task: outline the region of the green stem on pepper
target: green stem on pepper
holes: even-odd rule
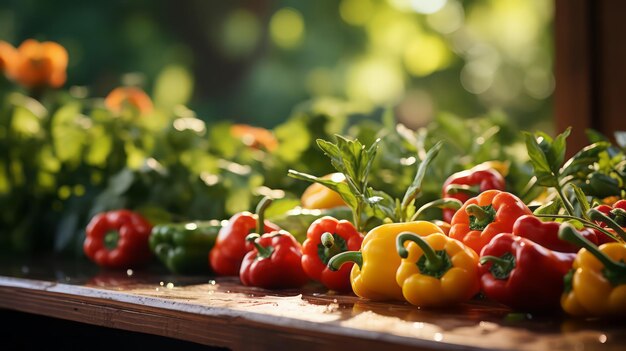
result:
[[[260,235],[256,233],[253,233],[246,236],[246,241],[253,243],[258,252],[257,257],[261,258],[262,259],[269,258],[275,249],[272,246],[264,247],[260,245],[257,241],[260,237]]]
[[[397,236],[396,243],[396,248],[398,253],[401,258],[407,258],[409,254],[408,250],[404,246],[405,242],[411,241],[417,244],[423,253],[426,258],[425,267],[430,271],[437,271],[441,269],[444,263],[442,258],[438,256],[433,248],[422,238],[416,234],[411,232],[402,232]]]
[[[565,223],[560,226],[558,235],[561,240],[567,241],[573,244],[584,248],[590,252],[594,256],[604,265],[603,274],[613,285],[617,285],[626,283],[626,265],[622,262],[616,262],[580,234],[576,230],[571,224]]]
[[[346,251],[333,256],[328,262],[328,266],[330,270],[335,271],[339,270],[344,263],[353,262],[362,269],[363,262],[362,253],[359,251]]]
[[[590,209],[587,213],[588,217],[592,220],[603,223],[615,231],[620,238],[624,241],[626,241],[626,232],[612,219],[596,209]]]
[[[577,217],[569,215],[549,215],[535,214],[536,217],[543,218],[555,218],[575,220],[580,222],[584,224],[585,226],[590,227],[599,231],[616,241],[620,241],[617,237],[605,229],[593,222]]]
[[[273,201],[272,199],[268,197],[264,197],[258,204],[256,208],[256,213],[258,217],[257,222],[257,233],[259,234],[263,234],[265,226],[264,223],[265,212],[266,210],[272,202]]]

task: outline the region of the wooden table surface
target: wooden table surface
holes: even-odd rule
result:
[[[118,272],[100,271],[87,261],[69,263],[49,260],[0,262],[0,308],[15,310],[102,326],[166,336],[207,345],[227,347],[235,350],[272,349],[329,350],[347,348],[359,350],[408,349],[443,350],[469,349],[548,350],[624,350],[626,343],[626,322],[622,320],[572,319],[560,314],[542,315],[519,314],[489,302],[478,300],[446,310],[422,310],[405,303],[388,303],[367,301],[351,295],[338,295],[329,293],[319,285],[311,284],[300,290],[270,291],[242,286],[236,278],[190,277],[175,276],[158,270]]]

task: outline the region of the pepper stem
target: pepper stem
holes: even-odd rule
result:
[[[606,224],[609,227],[614,230],[617,235],[623,240],[621,241],[626,241],[626,232],[612,219],[596,209],[591,209],[587,211],[588,217],[592,220]]]
[[[465,209],[466,213],[470,216],[470,229],[475,230],[483,230],[491,223],[495,220],[496,212],[491,205],[485,206],[480,206],[476,204],[469,204]]]
[[[610,211],[613,216],[614,216],[614,220],[620,227],[625,226],[626,226],[626,212],[624,209],[620,208],[615,208]]]
[[[327,266],[331,269],[329,270],[335,271],[339,270],[341,266],[345,263],[349,262],[353,262],[362,269],[363,262],[362,253],[359,251],[345,251],[334,256],[329,260]]]
[[[443,259],[437,255],[435,251],[423,238],[418,235],[414,233],[408,232],[402,232],[397,236],[396,243],[396,247],[399,255],[403,258],[407,258],[409,253],[407,249],[403,246],[406,241],[411,241],[417,244],[423,252],[426,258],[425,267],[430,271],[436,271],[440,269],[444,263]]]
[[[563,223],[560,227],[558,234],[558,237],[563,240],[586,249],[602,263],[610,274],[626,275],[626,264],[616,262],[608,256],[580,234],[570,223]]]
[[[322,234],[320,239],[323,246],[328,249],[332,248],[334,245],[334,238],[332,234],[328,232],[326,232]]]
[[[516,267],[515,258],[510,252],[506,252],[502,257],[491,256],[491,255],[482,256],[479,261],[480,264],[483,265],[487,263],[492,263],[491,272],[495,278],[503,280],[508,278],[511,271]]]
[[[118,232],[113,230],[111,230],[106,233],[103,240],[104,242],[104,246],[110,251],[114,249],[118,246],[119,237],[120,237]]]
[[[256,213],[258,217],[257,222],[257,232],[259,235],[264,233],[264,215],[265,211],[269,206],[272,202],[272,199],[266,196],[259,202],[256,208]]]
[[[460,200],[453,198],[441,198],[443,199],[438,199],[425,204],[419,208],[411,218],[410,221],[415,221],[423,211],[435,207],[445,209],[451,209],[456,211],[460,209],[463,204]]]
[[[257,233],[253,233],[246,236],[246,241],[254,243],[253,244],[258,252],[257,257],[262,258],[260,259],[269,258],[275,249],[272,246],[264,247],[259,244],[257,240],[261,236]]]
[[[451,184],[446,187],[445,192],[450,195],[460,194],[458,193],[469,195],[470,197],[474,197],[478,195],[479,193],[479,189],[477,186],[473,186],[458,184]]]
[[[616,241],[620,241],[616,236],[609,232],[605,229],[599,226],[593,222],[580,218],[574,216],[566,215],[551,215],[535,214],[536,217],[543,218],[548,218],[557,219],[555,218],[566,219],[575,220],[580,222],[584,224],[585,226],[590,227],[599,231]]]

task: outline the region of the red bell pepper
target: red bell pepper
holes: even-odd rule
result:
[[[122,209],[98,214],[91,219],[86,229],[86,236],[83,246],[84,254],[100,266],[115,269],[127,269],[147,263],[152,256],[148,243],[152,227],[146,219],[139,214],[129,210]]]
[[[299,288],[309,280],[302,267],[301,262],[302,255],[301,251],[302,247],[290,233],[282,230],[265,234],[261,236],[255,233],[248,235],[246,239],[254,244],[254,249],[246,254],[241,265],[239,274],[241,282],[247,286],[253,286],[268,289]]]
[[[626,227],[626,200],[618,200],[613,206],[605,205],[598,205],[595,209],[612,220],[621,228]],[[596,234],[598,237],[598,244],[602,244],[611,242],[615,242],[615,240],[607,235],[595,229]],[[613,234],[617,234],[616,233],[615,229],[610,228],[606,228],[607,224],[606,221],[598,218],[602,220],[596,220],[597,224],[606,229]],[[616,235],[616,237],[620,234]]]
[[[571,268],[576,255],[575,253],[564,253],[550,250],[525,238],[506,233],[502,233],[494,237],[489,244],[485,246],[481,253],[479,272],[481,277],[481,285],[483,293],[489,298],[515,309],[525,311],[544,311],[556,309],[560,306],[560,298],[564,288],[563,278]]]
[[[515,221],[523,215],[529,215],[533,213],[530,210],[519,198],[510,193],[497,190],[489,190],[482,193],[478,196],[467,200],[463,206],[455,214],[451,222],[451,227],[449,236],[462,242],[471,248],[477,253],[480,253],[483,247],[488,244],[493,237],[501,233],[511,233]]]
[[[353,263],[345,264],[337,271],[332,271],[327,266],[328,261],[337,254],[346,251],[358,251],[364,238],[362,234],[357,231],[350,221],[342,220],[338,220],[329,216],[325,216],[314,221],[307,230],[307,238],[304,242],[302,248],[303,255],[301,262],[304,270],[308,277],[323,284],[326,288],[340,292],[351,291],[350,274]],[[323,235],[326,240],[322,239]]]
[[[228,224],[220,229],[216,242],[209,254],[209,261],[211,269],[218,275],[235,276],[239,274],[241,263],[245,255],[251,248],[246,241],[246,236],[252,232],[256,232],[260,234],[281,230],[278,226],[264,219],[264,212],[271,202],[270,198],[265,198],[258,203],[256,215],[246,211],[236,214],[230,218]]]
[[[555,222],[544,222],[532,215],[525,215],[518,218],[515,222],[513,226],[512,234],[528,239],[548,249],[560,252],[577,253],[581,247],[559,239],[558,234],[561,223]],[[597,246],[598,239],[593,229],[585,228],[579,232],[582,236]]]
[[[455,173],[448,177],[444,183],[442,189],[442,198],[454,198],[459,200],[464,203],[471,198],[476,196],[484,191],[493,189],[505,191],[505,179],[497,170],[477,166],[471,169]],[[448,222],[451,221],[455,213],[453,209],[443,209],[443,219]]]

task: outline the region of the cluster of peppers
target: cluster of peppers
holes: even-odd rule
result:
[[[238,275],[243,284],[271,289],[297,288],[314,279],[331,290],[342,292],[353,291],[357,296],[368,299],[406,301],[419,307],[441,307],[470,300],[481,292],[488,298],[518,310],[544,312],[562,307],[568,314],[584,316],[616,315],[626,313],[626,200],[617,201],[613,206],[601,205],[588,211],[582,227],[574,228],[571,224],[541,221],[517,196],[505,191],[501,173],[482,168],[455,174],[444,183],[444,195],[464,203],[449,219],[449,228],[426,221],[381,224],[364,235],[357,231],[352,223],[326,216],[318,219],[308,228],[307,237],[302,245],[288,232],[264,219],[264,212],[272,200],[265,198],[259,204],[256,213],[242,212],[223,222],[213,221],[151,227],[150,223],[139,214],[126,210],[106,212],[94,217],[88,226],[84,249],[86,255],[102,266],[110,268],[128,268],[144,264],[155,254],[171,271],[182,274],[212,272],[218,275]]]
[[[360,250],[341,253],[333,257],[327,265],[332,269],[339,269],[346,262],[356,263],[351,271],[351,283],[354,293],[360,297],[373,300],[405,300],[419,307],[441,307],[470,300],[480,291],[488,298],[518,310],[540,312],[552,311],[562,307],[568,314],[586,316],[616,315],[626,313],[626,250],[624,229],[626,201],[617,202],[612,208],[601,207],[589,210],[588,216],[596,221],[587,228],[576,229],[567,223],[545,222],[536,217],[524,203],[512,193],[496,190],[487,190],[468,200],[452,217],[450,233],[446,236],[440,228],[427,221],[386,224],[376,227],[367,234]],[[601,242],[597,233],[616,240],[597,247]]]
[[[232,217],[220,231],[215,245],[210,252],[210,265],[218,275],[238,275],[243,285],[272,289],[297,288],[302,286],[310,280],[318,281],[331,290],[345,292],[351,289],[349,278],[350,266],[336,272],[331,270],[326,266],[329,259],[340,252],[359,249],[364,238],[349,221],[337,219],[327,216],[315,220],[308,229],[306,239],[302,245],[288,232],[279,228],[274,224],[264,219],[264,211],[271,202],[270,198],[264,198],[257,207],[257,214],[239,213]]]

